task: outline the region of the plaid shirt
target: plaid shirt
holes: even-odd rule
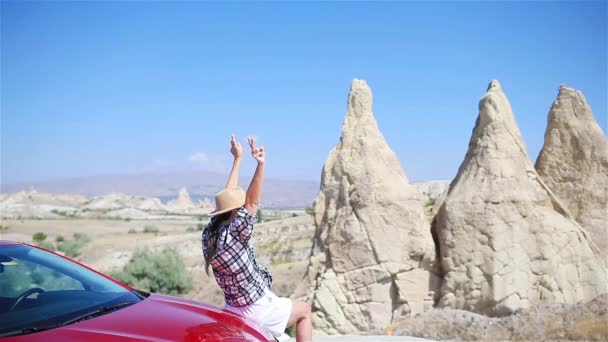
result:
[[[272,282],[272,277],[268,269],[258,266],[255,257],[255,251],[249,243],[253,230],[253,226],[257,220],[256,216],[250,215],[245,208],[241,207],[238,211],[236,216],[229,224],[221,226],[218,231],[216,255],[211,259],[210,263],[217,283],[223,289],[226,303],[235,307],[239,307],[255,303],[264,293],[266,287],[271,288]],[[204,229],[202,236],[203,255],[207,257],[208,229]],[[207,227],[214,222],[215,217],[213,217]]]

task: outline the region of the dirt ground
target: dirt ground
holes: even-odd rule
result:
[[[155,226],[162,232],[170,233],[183,232],[189,227],[195,227],[199,221],[191,220],[186,221],[178,220],[155,221],[147,220],[132,220],[128,221],[120,220],[98,220],[80,219],[46,220],[1,220],[0,224],[10,227],[7,231],[0,233],[0,238],[3,239],[24,242],[31,242],[32,235],[37,232],[42,232],[48,235],[50,240],[54,240],[55,237],[61,235],[65,237],[69,237],[75,233],[84,233],[92,237],[127,234],[130,229],[134,229],[139,232],[143,231],[145,226]]]

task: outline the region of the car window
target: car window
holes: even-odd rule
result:
[[[44,250],[25,245],[0,246],[0,337],[15,336],[58,327],[112,312],[137,303],[143,299],[141,295],[75,262]]]
[[[0,273],[0,297],[14,297],[23,292],[31,288],[40,288],[46,291],[61,290],[82,290],[84,288],[82,283],[66,275],[41,265],[33,263],[23,259],[11,258],[13,260],[2,263],[4,271]]]

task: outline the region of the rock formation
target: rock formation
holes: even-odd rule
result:
[[[429,269],[434,257],[434,249],[429,227],[419,193],[408,181],[394,152],[390,149],[378,128],[372,112],[372,94],[365,81],[355,79],[352,83],[348,99],[347,111],[339,143],[331,152],[322,172],[321,189],[315,203],[315,238],[308,273],[313,309],[313,321],[316,328],[329,333],[347,333],[383,330],[391,323],[409,315],[423,311],[423,302],[434,279]]]
[[[215,204],[210,198],[206,197],[202,199],[199,199],[197,203],[197,207],[207,209],[214,209],[215,205]]]
[[[83,196],[78,195],[56,194],[40,193],[32,188],[25,191],[21,191],[14,194],[8,194],[3,196],[0,200],[0,218],[13,219],[25,218],[44,219],[56,219],[74,215],[77,211],[79,206],[88,200]]]
[[[606,257],[608,245],[608,141],[595,119],[593,114],[582,93],[573,89],[561,85],[557,99],[554,102],[549,113],[544,145],[537,159],[535,167],[538,173],[553,193],[557,196],[583,228],[587,229],[595,242]]]
[[[0,218],[5,219],[62,219],[69,218],[98,219],[122,219],[126,220],[133,219],[152,220],[165,218],[178,219],[189,219],[193,217],[198,218],[209,213],[212,206],[208,199],[203,200],[200,207],[194,206],[186,190],[182,189],[180,196],[169,205],[164,205],[159,198],[137,196],[120,193],[113,193],[88,199],[84,196],[74,195],[41,193],[31,190],[1,196],[0,203]]]
[[[175,209],[187,209],[195,207],[188,192],[186,188],[182,187],[179,191],[178,196],[173,200],[167,203],[167,207],[168,206]]]
[[[512,315],[498,318],[492,318],[461,310],[453,309],[437,309],[426,312],[414,318],[410,318],[398,323],[391,335],[400,336],[411,336],[422,337],[436,341],[444,341],[448,340],[457,341],[608,341],[608,294],[603,294],[586,303],[569,304],[546,304],[529,309],[519,310]]]
[[[469,149],[436,219],[435,231],[438,239],[443,277],[440,294],[439,306],[466,310],[489,315],[506,315],[518,309],[546,303],[573,303],[592,299],[606,291],[606,269],[587,233],[576,222],[540,178],[528,158],[526,150],[509,103],[497,81],[492,81],[479,104],[479,115],[469,145]]]
[[[154,198],[139,196],[135,196],[119,193],[113,193],[102,196],[95,197],[83,205],[80,209],[87,211],[99,211],[106,212],[128,208],[136,209],[142,211],[146,211],[160,213],[166,212],[167,208],[162,204],[158,198]]]

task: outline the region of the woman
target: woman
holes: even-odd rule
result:
[[[256,148],[253,137],[248,138],[252,156],[258,163],[252,180],[246,193],[236,185],[242,156],[242,147],[232,135],[230,153],[235,157],[225,189],[215,196],[216,208],[210,215],[211,219],[202,235],[203,252],[207,274],[210,264],[218,285],[222,288],[225,298],[225,308],[257,321],[276,337],[283,335],[286,327],[296,324],[296,341],[312,341],[312,322],[310,305],[302,301],[279,297],[271,292],[272,277],[270,272],[257,264],[253,247],[250,242],[254,225],[257,219],[256,215],[262,187],[264,170],[265,155],[263,147]]]

